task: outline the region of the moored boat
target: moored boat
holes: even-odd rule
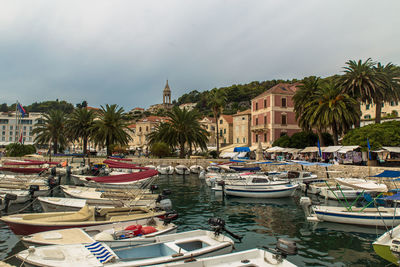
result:
[[[234,186],[234,187],[227,185],[224,189],[226,195],[231,196],[243,197],[266,198],[277,198],[288,197],[292,195],[299,185],[298,184],[294,185],[290,184],[283,184],[281,185],[277,185],[258,187],[249,187],[245,185],[239,186]]]
[[[200,172],[204,170],[204,168],[200,165],[193,165],[189,167],[190,171],[195,174],[199,174]]]
[[[386,232],[375,240],[372,245],[374,250],[379,256],[388,261],[394,263],[392,264],[398,265],[400,260],[400,225]]]
[[[174,168],[172,166],[168,165],[158,165],[157,168],[158,172],[163,175],[172,175],[174,172]]]
[[[190,169],[184,165],[177,165],[175,168],[175,172],[178,174],[183,175],[190,174]]]

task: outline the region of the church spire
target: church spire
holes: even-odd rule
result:
[[[171,91],[168,83],[168,79],[166,80],[166,84],[164,90],[165,91]]]
[[[171,103],[171,92],[168,82],[168,81],[167,79],[165,87],[163,91],[163,102],[164,106],[172,104]]]

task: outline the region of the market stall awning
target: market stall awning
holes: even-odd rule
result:
[[[331,153],[338,152],[341,148],[343,146],[330,146],[328,147],[324,147],[326,148],[322,149],[321,148],[322,152],[327,153]]]
[[[400,171],[384,170],[383,172],[377,175],[371,176],[369,177],[373,177],[390,178],[395,178],[400,177]]]
[[[284,148],[278,146],[274,146],[276,147],[273,147],[266,149],[266,152],[272,153],[275,152],[283,152]]]
[[[243,147],[238,146],[236,147],[235,147],[233,151],[236,152],[250,152],[250,148],[245,146]]]
[[[258,144],[255,144],[250,147],[250,151],[256,151],[258,147]],[[269,146],[267,144],[261,143],[263,151],[264,150],[265,150],[269,148]]]
[[[238,155],[238,153],[236,152],[225,152],[221,154],[220,157],[223,158],[232,158]]]
[[[314,146],[316,147],[307,147],[300,151],[300,153],[313,153],[318,152],[318,147]],[[323,149],[322,147],[321,150]]]
[[[400,147],[382,147],[382,149],[387,150],[389,152],[396,153],[400,153]]]
[[[285,148],[280,152],[289,153],[300,153],[298,152],[302,150],[301,149],[293,148]]]
[[[353,151],[361,146],[343,146],[336,152],[341,153],[346,153],[352,151]]]

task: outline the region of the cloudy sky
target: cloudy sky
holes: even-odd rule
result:
[[[255,0],[247,1],[225,0],[178,1],[166,0],[155,1],[113,0],[65,0],[30,1],[0,0],[0,103],[14,103],[17,99],[25,105],[38,101],[61,99],[75,104],[86,99],[91,107],[116,103],[128,110],[136,106],[145,107],[162,101],[162,91],[168,78],[174,99],[194,89],[201,91],[219,87],[264,80],[301,78],[312,75],[325,76],[339,73],[347,60],[372,58],[383,63],[392,62],[400,66],[399,0],[372,1],[368,0],[309,0]]]

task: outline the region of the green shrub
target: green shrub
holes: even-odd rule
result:
[[[154,143],[151,147],[150,150],[152,154],[153,155],[160,158],[162,157],[166,157],[166,156],[170,155],[170,150],[169,146],[165,143],[161,142],[156,142],[158,143]]]
[[[13,143],[6,146],[6,155],[12,157],[20,157],[25,155],[32,154],[36,153],[36,148],[32,145],[26,145],[19,143]]]

